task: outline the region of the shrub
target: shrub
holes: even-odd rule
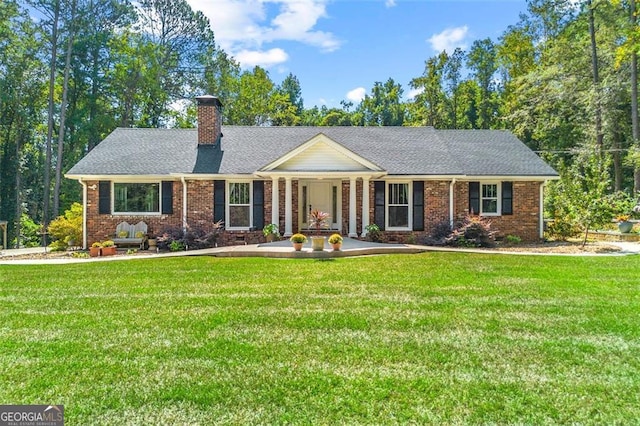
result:
[[[18,247],[19,244],[22,247],[38,247],[41,243],[41,239],[40,235],[42,227],[38,224],[33,221],[27,214],[23,213],[20,219],[20,241],[16,238],[13,239],[12,243],[14,247]]]
[[[554,220],[548,223],[546,231],[547,237],[555,239],[564,241],[568,238],[574,237],[580,234],[580,229],[578,225],[572,220],[567,216],[556,216]]]
[[[508,244],[516,245],[522,242],[522,240],[520,237],[513,235],[507,235],[504,239],[504,241]]]
[[[55,240],[48,246],[53,250],[66,250],[70,242],[74,242],[77,244],[81,241],[83,236],[82,231],[82,217],[83,209],[81,204],[77,203],[73,203],[69,210],[65,211],[64,215],[59,216],[51,222],[48,228],[48,233]]]
[[[379,227],[379,226],[374,223],[366,226],[365,229],[367,232],[367,239],[372,242],[382,242],[382,233]]]
[[[206,231],[201,228],[188,226],[186,232],[177,227],[168,227],[164,229],[156,239],[158,249],[161,250],[179,251],[187,249],[199,249],[215,247],[219,238],[221,230],[223,229],[223,221],[219,221],[213,224],[212,230]]]
[[[495,240],[494,233],[490,228],[490,221],[480,216],[473,216],[467,215],[459,226],[455,228],[445,240],[447,245],[469,247],[490,247],[494,245]]]
[[[430,233],[423,241],[425,245],[441,246],[446,244],[445,241],[450,235],[452,231],[452,228],[449,221],[443,221],[436,223]]]

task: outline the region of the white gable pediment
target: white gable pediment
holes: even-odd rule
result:
[[[349,150],[340,144],[320,133],[300,146],[286,154],[262,169],[262,171],[311,171],[315,172],[346,171],[381,171],[381,168]]]

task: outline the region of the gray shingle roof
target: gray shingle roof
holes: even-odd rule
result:
[[[222,151],[210,146],[197,146],[197,129],[140,129],[118,128],[66,173],[71,176],[110,175],[154,175],[199,173],[204,174],[250,174],[266,166],[321,133],[358,155],[384,169],[391,175],[537,176],[556,177],[557,173],[510,132],[483,130],[436,130],[430,127],[259,127],[223,126]]]

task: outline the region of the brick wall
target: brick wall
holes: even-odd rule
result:
[[[523,182],[513,181],[513,214],[494,217],[488,217],[492,225],[492,229],[496,232],[496,237],[501,238],[507,235],[514,235],[519,237],[524,241],[535,241],[539,240],[540,193],[539,190],[541,182]],[[461,221],[469,212],[468,199],[469,195],[468,190],[468,182],[456,182],[454,191],[455,221]]]
[[[148,226],[148,234],[154,235],[160,232],[167,227],[182,227],[182,221],[181,215],[182,209],[182,187],[181,182],[174,182],[173,189],[173,214],[169,215],[123,215],[99,214],[98,206],[99,200],[98,181],[87,181],[88,186],[96,186],[95,190],[87,188],[87,242],[89,247],[94,242],[114,238],[116,227],[119,223],[125,221],[131,224],[135,224],[143,220]]]

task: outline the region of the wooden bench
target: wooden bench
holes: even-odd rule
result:
[[[138,245],[140,249],[144,249],[148,239],[147,232],[148,228],[146,222],[140,221],[135,225],[131,225],[126,222],[119,223],[116,228],[115,238],[113,240],[115,244],[119,246],[134,245]]]

